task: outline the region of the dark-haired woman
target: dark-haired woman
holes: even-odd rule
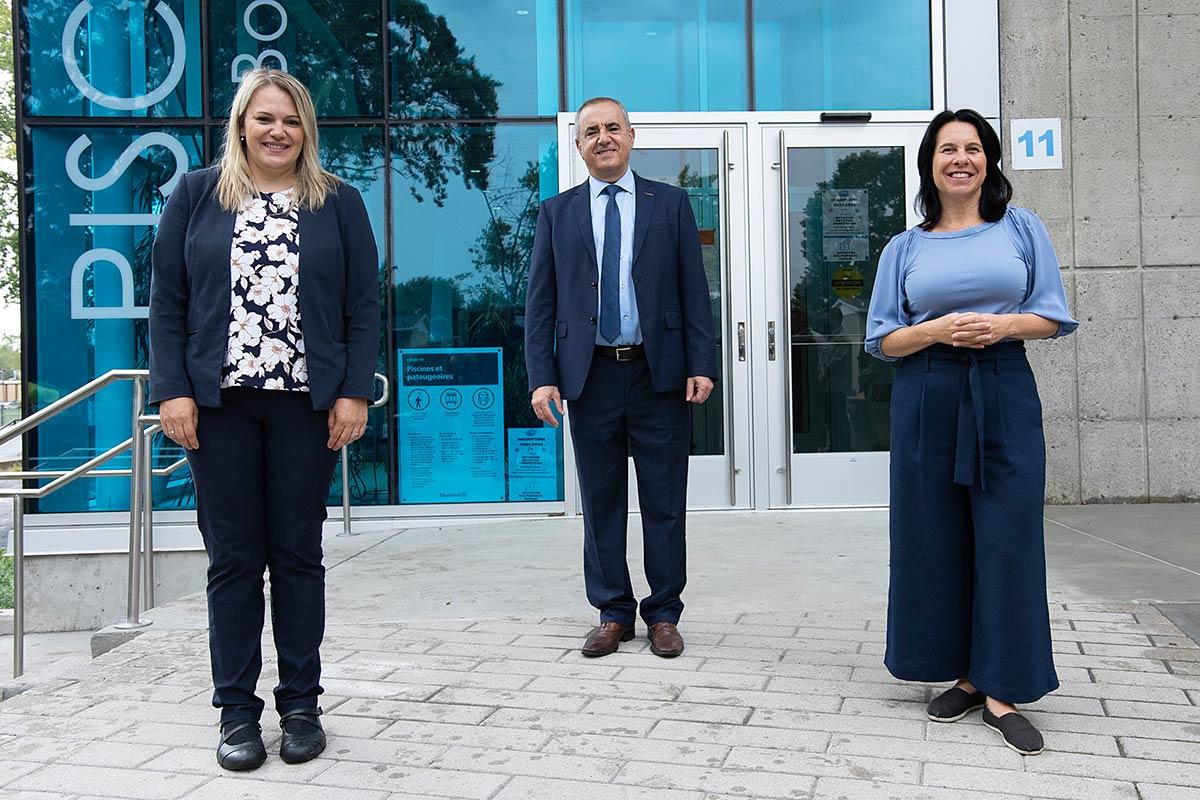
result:
[[[956,684],[931,702],[927,711],[931,720],[951,723],[982,707],[984,723],[1001,734],[1009,747],[1028,756],[1042,751],[1043,737],[1013,704],[1033,702],[1058,686],[1052,655],[1046,593],[1043,520],[1045,458],[1040,401],[1022,340],[1062,336],[1078,327],[1067,308],[1057,260],[1045,226],[1033,212],[1008,205],[1013,188],[999,169],[1000,143],[991,126],[974,111],[941,112],[930,124],[918,151],[922,223],[892,239],[883,252],[869,311],[866,350],[877,358],[899,362],[894,381],[891,410],[890,584],[885,665],[897,679]]]

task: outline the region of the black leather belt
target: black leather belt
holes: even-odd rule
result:
[[[610,346],[603,346],[597,345],[595,348],[595,354],[615,359],[622,362],[631,361],[644,358],[644,349],[642,345]]]

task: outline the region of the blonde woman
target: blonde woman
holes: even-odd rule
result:
[[[279,756],[288,764],[312,760],[326,748],[317,701],[321,692],[319,649],[324,633],[324,573],[321,538],[327,492],[339,448],[363,435],[376,360],[378,336],[377,249],[361,195],[320,166],[315,111],[307,88],[286,73],[258,68],[245,74],[232,105],[224,149],[218,165],[186,174],[168,200],[154,240],[150,310],[150,402],[159,404],[164,433],[185,449],[195,484],[199,525],[209,558],[207,590],[214,706],[221,710],[217,763],[230,770],[256,769],[266,758],[259,721],[265,703],[254,694],[262,666],[260,642],[264,617],[264,570],[270,570],[273,630],[280,682],[273,693],[283,732]]]

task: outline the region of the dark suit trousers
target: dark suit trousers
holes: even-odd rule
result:
[[[601,621],[614,621],[631,628],[638,610],[627,565],[628,457],[633,454],[643,527],[644,567],[651,594],[641,602],[640,615],[648,626],[662,621],[677,623],[684,607],[680,596],[686,583],[685,508],[691,432],[690,408],[684,397],[684,387],[665,393],[654,391],[645,359],[623,362],[596,355],[579,399],[569,402],[568,409],[581,491],[584,522],[584,572],[588,601],[600,611]]]
[[[196,489],[199,526],[209,558],[207,588],[210,652],[214,686],[213,705],[221,710],[221,722],[259,720],[264,704],[254,693],[262,669],[261,640],[264,621],[264,570],[270,571],[272,625],[280,675],[274,702],[279,713],[316,706],[321,690],[319,650],[324,631],[324,573],[321,538],[327,494],[337,453],[327,448],[327,411],[313,411],[308,393],[249,389],[226,389],[221,391],[221,408],[200,407],[198,429],[199,449],[187,453]]]

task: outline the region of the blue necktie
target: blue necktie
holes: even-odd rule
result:
[[[615,184],[610,184],[602,190],[608,197],[605,214],[605,229],[603,251],[601,261],[601,290],[600,333],[607,342],[616,343],[621,333],[619,281],[620,277],[621,220],[615,197],[623,189]]]

